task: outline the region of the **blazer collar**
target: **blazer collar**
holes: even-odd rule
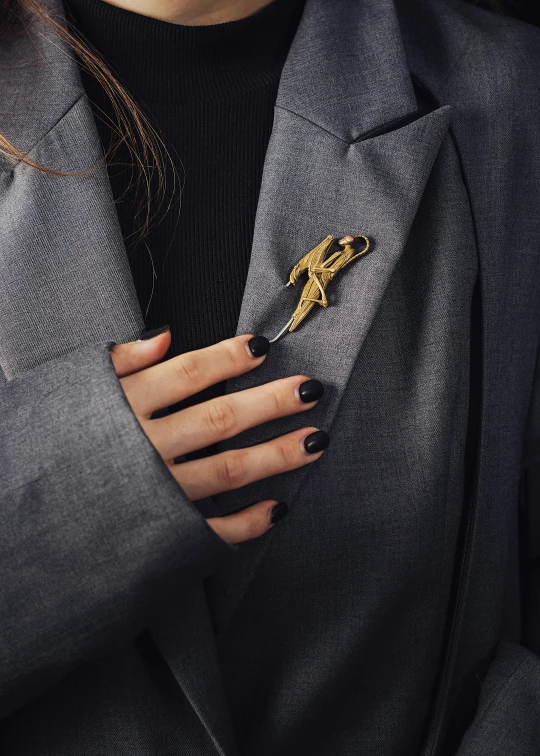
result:
[[[283,71],[277,101],[279,107],[293,112],[348,143],[356,140],[381,126],[398,120],[416,111],[416,101],[401,42],[396,14],[391,0],[347,0],[337,3],[326,0],[306,0],[305,10]],[[0,110],[2,131],[27,152],[64,116],[84,91],[73,53],[67,45],[38,18],[31,16],[25,28],[4,34],[0,48],[0,84],[2,91]],[[66,25],[62,0],[45,0],[45,6],[61,25]]]
[[[406,117],[416,110],[416,100],[400,35],[397,18],[392,0],[344,0],[336,3],[331,0],[307,0],[305,10],[283,71],[276,105],[280,108],[293,112],[345,142],[352,142],[385,125]]]

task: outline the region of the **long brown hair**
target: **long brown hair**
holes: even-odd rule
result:
[[[0,36],[9,28],[15,26],[28,27],[29,21],[40,21],[66,43],[77,57],[79,66],[96,78],[110,101],[114,114],[113,121],[100,109],[99,116],[108,122],[113,137],[101,160],[95,165],[80,171],[63,171],[36,161],[10,141],[0,131],[0,154],[16,163],[21,162],[45,173],[56,176],[79,176],[94,170],[105,162],[111,162],[122,143],[126,146],[132,161],[130,165],[137,168],[136,190],[144,186],[144,201],[140,203],[136,218],[144,211],[144,215],[139,224],[140,239],[146,235],[166,196],[166,170],[171,172],[173,183],[169,206],[178,182],[178,173],[174,162],[157,129],[130,93],[90,43],[72,26],[67,18],[52,13],[41,0],[0,0]],[[128,188],[132,188],[133,180]]]

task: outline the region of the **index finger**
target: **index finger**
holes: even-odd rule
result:
[[[149,417],[154,411],[174,404],[212,385],[247,372],[261,364],[265,360],[266,352],[257,357],[253,353],[257,354],[264,350],[268,351],[267,340],[262,337],[254,337],[248,334],[225,340],[206,348],[185,353],[120,379],[120,381],[134,411],[138,414]]]

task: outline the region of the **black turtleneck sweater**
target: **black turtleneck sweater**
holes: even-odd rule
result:
[[[172,170],[167,172],[167,198],[145,243],[132,243],[137,230],[136,203],[144,199],[144,192],[127,188],[133,176],[129,167],[107,166],[138,296],[148,329],[167,323],[171,324],[172,344],[166,358],[234,336],[247,274],[264,159],[272,127],[274,106],[282,68],[302,12],[303,0],[276,0],[247,19],[209,26],[185,26],[158,20],[113,6],[103,0],[65,0],[66,16],[99,52],[158,129],[174,161],[183,188],[172,192]],[[97,108],[113,118],[113,110],[96,79],[82,71],[83,84],[91,100],[104,149],[109,145],[111,132]],[[129,153],[122,147],[114,156],[114,163],[129,162]],[[197,399],[220,393],[219,386]]]

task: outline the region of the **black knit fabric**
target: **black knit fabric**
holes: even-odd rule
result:
[[[203,347],[235,334],[248,268],[264,160],[273,122],[273,112],[282,68],[302,12],[303,0],[276,0],[247,19],[209,26],[181,26],[134,13],[99,0],[66,0],[66,14],[78,30],[97,49],[157,127],[174,161],[183,188],[172,192],[173,172],[167,172],[167,199],[145,243],[135,243],[137,202],[144,198],[144,191],[129,189],[132,169],[116,165],[108,167],[119,218],[141,307],[148,329],[169,322],[173,341],[167,357]],[[82,71],[83,84],[93,104],[100,137],[106,149],[112,133],[99,108],[113,119],[112,108],[97,81]],[[115,154],[115,163],[130,161],[125,147]],[[221,392],[220,386],[195,398],[199,400]]]

